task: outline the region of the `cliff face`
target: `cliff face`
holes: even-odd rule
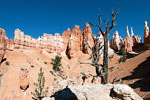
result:
[[[85,26],[86,27],[82,30],[79,29],[81,28],[77,25],[75,25],[75,26],[72,30],[71,32],[70,29],[64,32],[62,35],[64,43],[65,44],[64,47],[66,51],[66,55],[67,54],[69,58],[73,58],[74,57],[74,53],[77,51],[82,51],[84,53],[89,54],[90,52],[90,51],[87,45],[87,41],[88,41],[90,46],[93,47],[94,45],[94,35],[92,34],[92,30],[90,26],[88,26],[90,25],[86,23]]]
[[[50,53],[51,53],[55,52],[59,54],[63,51],[63,40],[61,36],[60,37],[59,33],[55,33],[55,35],[54,36],[50,34],[44,33],[43,36],[42,36],[37,39],[27,35],[24,35],[24,32],[20,31],[22,30],[16,29],[14,33],[15,34],[14,39],[8,40],[7,43],[7,45],[8,43],[7,48],[12,49],[37,49],[49,52]]]
[[[88,46],[87,43],[92,47],[95,45],[97,40],[94,34],[92,34],[92,29],[88,23],[85,23],[85,27],[81,31],[80,26],[76,25],[74,27],[71,31],[68,27],[68,29],[62,33],[62,35],[61,37],[59,33],[55,33],[55,35],[44,33],[43,36],[42,36],[38,38],[34,38],[28,35],[25,35],[24,32],[18,29],[15,30],[14,35],[15,33],[14,39],[8,40],[5,33],[5,30],[1,29],[0,30],[1,46],[4,45],[4,42],[2,41],[6,40],[7,48],[12,49],[36,49],[50,53],[55,53],[60,54],[64,52],[66,53],[66,54],[69,58],[73,58],[76,51],[80,51],[86,54],[90,54],[91,52],[91,51]],[[110,40],[110,48],[111,48],[115,51],[120,51],[123,46],[125,50],[125,52],[132,52],[132,48],[138,46],[139,43],[141,43],[141,37],[135,36],[133,32],[133,28],[131,26],[131,36],[130,36],[128,28],[128,25],[127,27],[127,35],[125,39],[122,39],[119,35],[118,31],[115,31],[113,37],[114,38]],[[144,42],[145,46],[149,44],[149,37],[150,37],[149,33],[149,29],[147,26],[147,22],[145,22],[144,35]],[[3,52],[2,53],[3,55]]]
[[[75,26],[72,30],[69,29],[63,32],[61,37],[59,33],[55,33],[55,35],[44,33],[43,36],[42,36],[37,39],[32,37],[28,35],[25,35],[24,32],[18,29],[15,30],[14,35],[14,39],[7,39],[7,48],[12,49],[10,50],[17,49],[37,49],[43,51],[49,52],[50,53],[54,53],[61,54],[62,52],[66,52],[66,53],[69,58],[73,58],[74,54],[76,51],[80,51],[84,53],[90,53],[90,51],[87,45],[87,41],[86,43],[87,40],[92,48],[94,45],[94,35],[92,34],[92,30],[89,24],[85,24],[85,28],[82,30],[80,30],[80,26],[76,25]],[[7,35],[3,34],[5,33],[5,30],[2,30],[1,35],[0,37],[2,38]],[[0,42],[3,43],[3,42],[4,41]]]
[[[85,24],[85,28],[83,30],[83,40],[82,45],[83,43],[83,49],[82,47],[83,52],[87,54],[91,53],[91,51],[88,46],[87,43],[88,42],[91,47],[94,47],[95,43],[94,44],[95,39],[96,39],[94,34],[92,34],[92,28],[88,25],[90,24]]]
[[[0,62],[1,62],[5,55],[5,52],[7,44],[6,41],[7,43],[8,38],[6,37],[5,30],[0,28]]]

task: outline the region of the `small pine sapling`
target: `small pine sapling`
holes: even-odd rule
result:
[[[36,87],[33,93],[32,91],[31,94],[33,95],[32,99],[37,100],[42,100],[42,98],[46,97],[48,92],[48,86],[45,90],[44,88],[45,86],[45,82],[44,71],[43,73],[42,68],[40,68],[40,72],[38,74],[38,82],[33,84],[36,86]]]

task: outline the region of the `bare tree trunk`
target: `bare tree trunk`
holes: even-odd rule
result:
[[[99,76],[100,76],[101,72],[100,74],[99,66],[95,67],[96,69],[96,75]]]
[[[102,72],[103,71],[102,73],[104,73],[102,76],[102,84],[104,84],[108,83],[108,36],[107,32],[104,36],[104,47],[103,60],[103,65],[102,70],[103,68]]]
[[[92,54],[92,55],[96,55],[98,57],[93,57],[93,63],[90,63],[91,65],[96,67],[96,72],[97,76],[101,76],[102,80],[101,83],[103,84],[107,84],[108,82],[108,37],[110,30],[112,30],[116,25],[116,15],[118,14],[119,10],[115,11],[116,12],[112,11],[111,17],[111,21],[106,22],[104,19],[104,22],[106,30],[105,33],[102,29],[102,22],[100,14],[98,17],[99,21],[99,25],[94,24],[89,22],[87,22],[95,27],[98,27],[99,29],[99,30],[103,36],[104,38],[104,45],[103,60],[103,65],[97,63],[99,63],[99,56],[100,58],[99,50],[102,49],[102,46],[98,47],[96,47],[96,49]],[[101,65],[102,69],[100,72],[99,68]],[[89,47],[91,48],[90,45]],[[87,64],[89,64],[88,62]]]

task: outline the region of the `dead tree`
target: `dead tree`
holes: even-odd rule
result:
[[[91,55],[89,59],[92,59],[92,63],[79,62],[81,63],[79,64],[89,64],[95,67],[96,72],[96,76],[94,76],[90,74],[90,76],[97,77],[102,76],[103,73],[101,72],[100,67],[100,66],[104,66],[101,64],[99,64],[100,56],[101,55],[100,51],[103,47],[105,45],[102,45],[102,42],[96,42],[94,47],[91,47],[88,42],[87,40],[87,44],[91,51],[92,51]]]
[[[96,72],[97,76],[101,76],[102,80],[101,83],[103,84],[107,84],[108,82],[108,38],[110,30],[112,30],[116,25],[116,15],[118,14],[119,10],[116,11],[112,11],[111,17],[111,21],[106,22],[104,19],[105,28],[105,32],[103,31],[102,26],[102,22],[101,15],[98,15],[99,25],[94,24],[90,22],[88,22],[89,24],[95,27],[98,27],[100,32],[103,36],[104,40],[104,44],[103,59],[103,64],[99,64],[100,57],[99,50],[103,47],[99,46],[95,46],[97,47],[95,49],[90,47],[92,51],[93,59],[92,63],[83,63],[86,64],[92,64],[90,65],[95,66],[96,70]],[[103,67],[102,68],[99,72],[99,67]],[[98,43],[97,45],[101,44],[102,43]]]

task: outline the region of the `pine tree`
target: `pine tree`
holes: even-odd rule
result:
[[[60,68],[59,68],[61,65],[61,59],[63,58],[57,55],[55,58],[56,59],[52,59],[52,63],[51,64],[53,65],[53,69],[56,73],[56,71],[60,71]]]
[[[36,87],[33,93],[32,91],[31,94],[33,95],[32,99],[37,100],[42,100],[42,98],[46,97],[46,96],[48,92],[48,88],[44,89],[45,84],[45,80],[44,73],[42,70],[42,68],[40,68],[40,72],[38,74],[38,82],[33,84],[36,86]]]

